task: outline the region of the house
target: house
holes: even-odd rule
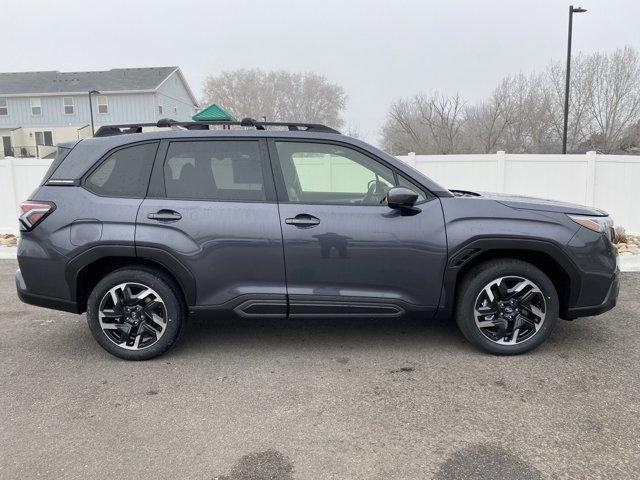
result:
[[[66,72],[53,71],[33,72],[0,73],[0,156],[46,157],[52,154],[56,143],[91,136],[92,115],[95,129],[104,124],[150,122],[165,118],[187,121],[197,112],[197,101],[179,68],[167,67],[110,69],[106,71]]]

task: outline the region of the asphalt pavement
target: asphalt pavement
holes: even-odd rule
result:
[[[640,273],[623,274],[619,306],[598,317],[560,322],[547,343],[532,353],[516,357],[496,357],[474,350],[451,322],[392,319],[251,320],[211,319],[190,323],[180,341],[168,354],[155,360],[135,363],[120,360],[103,351],[90,335],[84,317],[27,306],[16,298],[13,277],[16,261],[1,260],[0,269],[0,479],[222,479],[226,480],[307,479],[640,479]]]

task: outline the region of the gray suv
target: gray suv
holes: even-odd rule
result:
[[[323,125],[261,122],[246,118],[242,122],[210,123],[161,121],[153,126],[171,128],[141,134],[143,125],[119,125],[99,128],[95,138],[60,144],[56,157],[39,188],[22,205],[17,293],[25,303],[76,313],[87,312],[89,328],[99,345],[124,360],[144,360],[164,353],[176,340],[189,315],[214,316],[229,313],[247,318],[376,317],[420,316],[454,318],[465,337],[475,346],[495,354],[517,354],[532,350],[548,338],[557,319],[596,315],[614,307],[618,293],[617,249],[612,243],[612,222],[606,213],[592,208],[553,201],[446,189],[392,156]]]

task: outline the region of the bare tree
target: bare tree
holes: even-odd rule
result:
[[[313,73],[291,73],[284,71],[265,72],[258,69],[223,72],[217,76],[210,76],[205,80],[203,104],[217,102],[237,118],[250,117],[258,119],[264,117],[272,121],[297,121],[315,123],[323,123],[338,128],[344,123],[340,115],[346,106],[347,98],[342,87],[329,82],[326,77]]]
[[[465,120],[464,111],[464,102],[459,95],[445,96],[438,93],[428,96],[420,94],[410,99],[401,99],[393,102],[383,129],[383,144],[389,150],[395,153],[406,153],[410,151],[419,151],[423,153],[438,153],[443,154],[456,153],[463,141],[462,131]]]
[[[587,70],[591,92],[589,106],[589,112],[595,125],[590,140],[592,147],[604,152],[612,152],[620,148],[621,140],[631,125],[635,124],[640,119],[640,63],[638,52],[628,47],[616,50],[612,55],[596,53],[589,58]]]
[[[487,153],[503,150],[516,153],[537,153],[559,152],[562,143],[565,85],[565,66],[559,62],[552,64],[541,73],[511,75],[502,80],[487,100],[471,106],[465,105],[458,94],[454,96],[420,94],[410,98],[397,100],[391,107],[382,130],[382,145],[395,154],[413,151],[420,153],[453,153],[476,152]],[[636,50],[627,47],[608,54],[575,55],[570,85],[570,105],[568,127],[568,151],[576,152],[594,149],[604,152],[637,152],[638,126],[640,122],[640,56]]]

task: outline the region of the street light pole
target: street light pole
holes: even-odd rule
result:
[[[92,90],[88,92],[89,102],[90,116],[91,126],[92,136],[94,136],[95,135],[94,122],[92,104],[92,94],[99,94],[100,92],[96,90]]]
[[[562,150],[563,155],[567,153],[568,120],[569,106],[570,73],[571,52],[572,42],[572,19],[574,13],[583,13],[588,10],[579,7],[575,8],[571,5],[569,9],[568,37],[567,50],[566,79],[565,93],[564,112],[563,137]]]

